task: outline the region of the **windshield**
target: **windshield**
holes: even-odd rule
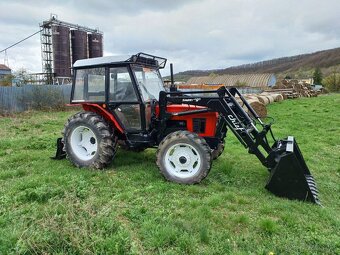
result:
[[[164,91],[164,87],[162,79],[158,71],[158,70],[143,67],[135,66],[134,65],[133,70],[136,78],[145,101],[149,101],[152,99],[158,99],[160,91]]]

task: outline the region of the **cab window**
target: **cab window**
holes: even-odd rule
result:
[[[85,101],[94,102],[105,102],[105,68],[92,68],[90,69],[82,69],[76,70],[75,83],[73,99],[72,102],[87,102]]]
[[[161,77],[158,71],[159,70],[147,68],[143,67],[135,66],[134,65],[133,70],[136,78],[143,98],[145,101],[149,101],[153,99],[157,99],[158,101],[160,91],[164,90],[164,85]]]
[[[110,83],[109,100],[113,102],[134,102],[138,101],[136,93],[134,89],[132,81],[129,73],[127,67],[121,67],[117,68],[110,68],[109,76],[110,78]]]

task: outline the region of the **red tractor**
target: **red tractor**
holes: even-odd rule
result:
[[[184,92],[176,90],[172,85],[170,91],[165,90],[159,69],[165,67],[166,59],[139,52],[135,55],[123,57],[107,57],[79,60],[74,64],[73,70],[74,76],[71,95],[71,104],[81,105],[84,110],[69,118],[63,131],[63,137],[57,140],[57,159],[68,157],[75,166],[101,169],[109,165],[115,156],[118,146],[135,151],[141,151],[147,148],[157,148],[157,164],[162,174],[167,180],[185,184],[197,184],[208,175],[213,162],[222,152],[227,131],[231,130],[241,143],[248,149],[249,153],[254,154],[270,172],[270,178],[265,188],[279,196],[319,203],[314,180],[293,137],[279,140],[275,140],[271,128],[271,124],[265,124],[242,96],[236,88],[222,88],[217,90]],[[266,139],[269,131],[275,142],[271,147]],[[243,103],[238,103],[236,98]]]

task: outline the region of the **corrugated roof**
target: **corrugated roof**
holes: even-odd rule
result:
[[[249,74],[231,75],[209,76],[193,77],[189,79],[186,83],[187,84],[222,84],[226,86],[239,86],[244,85],[250,87],[261,87],[268,86],[271,80],[276,75],[268,73],[264,73],[266,74]]]
[[[187,84],[210,84],[213,78],[209,76],[202,76],[200,77],[191,77],[187,82]]]
[[[0,64],[0,70],[12,70],[10,68],[3,64]]]

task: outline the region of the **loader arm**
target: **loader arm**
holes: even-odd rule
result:
[[[174,113],[166,112],[168,103],[197,105],[207,107],[205,111],[217,112],[230,130],[231,130],[243,146],[248,149],[248,153],[255,154],[260,161],[270,172],[270,177],[265,188],[278,196],[308,201],[319,204],[318,193],[314,179],[309,170],[305,162],[298,146],[294,138],[290,136],[284,139],[276,141],[271,129],[271,124],[265,124],[236,88],[226,89],[224,86],[217,90],[181,92],[182,91],[168,92],[161,91],[159,100],[160,112],[159,118],[162,122],[174,116],[190,114],[196,113],[195,111]],[[269,131],[275,142],[271,147],[266,136]],[[238,96],[243,105],[241,106],[236,99]],[[258,129],[256,124],[259,124],[262,128]],[[266,155],[261,151],[265,151]],[[196,111],[203,111],[202,109]]]

